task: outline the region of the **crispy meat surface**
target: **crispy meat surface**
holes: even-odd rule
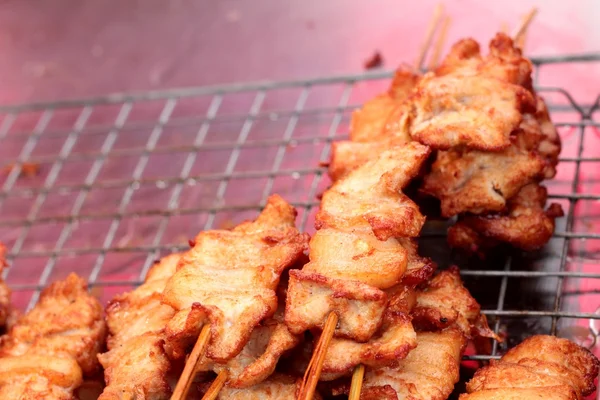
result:
[[[12,311],[10,303],[11,291],[10,289],[4,280],[0,279],[0,328],[5,327],[10,316]],[[3,243],[0,242],[0,273],[2,273],[4,269],[8,267],[8,263],[7,263],[5,258],[7,250]]]
[[[580,399],[590,394],[595,390],[594,381],[598,374],[600,363],[597,358],[586,349],[568,340],[544,335],[537,335],[529,338],[511,350],[498,361],[478,370],[474,377],[467,385],[467,394],[461,395],[460,400],[487,399],[534,399],[545,398],[571,400]]]
[[[362,364],[372,367],[397,365],[417,344],[415,332],[409,314],[417,303],[417,292],[414,287],[429,279],[435,270],[435,266],[431,260],[419,256],[417,252],[417,245],[415,239],[405,238],[398,238],[399,243],[405,248],[408,254],[407,272],[403,277],[401,283],[385,290],[388,300],[384,314],[382,326],[378,330],[367,342],[361,343],[342,338],[333,338],[328,348],[322,370],[321,380],[332,380],[349,374],[355,365]]]
[[[168,282],[161,300],[178,311],[167,325],[166,334],[167,350],[173,358],[182,358],[188,349],[195,341],[204,323],[210,323],[211,337],[206,355],[215,361],[224,362],[234,357],[241,352],[255,327],[263,320],[273,315],[277,307],[276,288],[282,272],[296,262],[302,255],[306,248],[308,236],[298,232],[294,225],[296,210],[279,196],[275,195],[270,197],[265,208],[255,221],[244,223],[229,231],[223,230],[201,232],[195,239],[193,248],[182,256],[176,273]]]
[[[99,399],[104,400],[117,400],[128,394],[134,399],[168,399],[172,391],[167,381],[167,374],[171,366],[164,349],[164,329],[166,324],[173,316],[175,312],[171,307],[161,303],[161,295],[169,278],[175,273],[181,254],[174,254],[165,257],[155,264],[148,273],[145,282],[135,290],[117,296],[108,305],[106,318],[110,335],[107,342],[109,351],[97,356],[105,371],[106,387]]]
[[[386,240],[392,237],[417,237],[425,219],[420,213],[417,205],[400,192],[418,173],[421,166],[429,154],[428,147],[415,143],[410,143],[406,145],[391,148],[337,182],[323,194],[321,208],[317,215],[316,229],[331,228],[346,231],[371,230],[378,240]]]
[[[283,354],[296,346],[300,341],[299,337],[290,333],[286,325],[282,322],[268,320],[264,325],[255,328],[248,342],[240,354],[239,354],[225,365],[212,365],[210,369],[218,372],[224,368],[228,369],[230,378],[227,384],[229,387],[238,388],[249,387],[265,380],[273,373],[279,359]]]
[[[55,282],[42,291],[39,301],[33,309],[19,318],[6,334],[0,337],[0,357],[30,355],[44,355],[62,358],[74,358],[77,362],[86,376],[92,375],[98,370],[99,366],[96,356],[104,342],[106,334],[106,325],[103,319],[103,310],[98,300],[88,293],[86,282],[75,274],[70,274],[65,280]]]
[[[396,120],[391,115],[411,94],[415,86],[420,79],[420,75],[416,74],[412,71],[406,68],[399,68],[395,73],[393,80],[387,92],[379,95],[365,103],[362,108],[353,112],[350,128],[350,139],[354,142],[373,142],[385,139],[389,136],[389,123]],[[411,138],[404,133],[405,143],[409,142]]]
[[[393,146],[403,145],[412,141],[407,126],[410,106],[407,101],[413,89],[421,77],[407,68],[400,68],[396,72],[388,92],[380,95],[365,103],[363,107],[353,113],[350,128],[350,141],[340,141],[332,144],[332,155],[329,166],[329,174],[332,181],[336,181],[370,160],[375,158],[385,150]]]
[[[525,141],[525,133],[521,132],[517,138],[517,142],[501,152],[487,152],[468,150],[459,150],[439,151],[430,173],[425,178],[421,190],[440,199],[442,215],[447,218],[466,212],[478,214],[494,211],[502,211],[506,206],[507,200],[516,195],[521,188],[541,177],[545,164],[544,160],[537,154],[529,149],[519,146],[518,142]]]
[[[455,265],[446,270],[442,271],[429,281],[426,287],[418,291],[416,304],[412,311],[413,322],[419,330],[435,331],[456,326],[469,338],[476,336],[486,337],[498,339],[496,335],[488,328],[486,319],[480,312],[480,306],[463,284],[459,270]]]
[[[399,102],[387,93],[379,95],[365,103],[362,108],[354,111],[352,115],[350,127],[350,137],[353,142],[365,142],[376,141],[383,134],[388,116],[399,103]]]
[[[328,168],[328,173],[332,181],[334,182],[342,178],[352,171],[365,164],[370,160],[377,158],[377,156],[389,148],[392,145],[387,141],[360,142],[348,141],[340,141],[332,143],[332,154]]]
[[[523,87],[481,75],[470,75],[456,76],[451,74],[437,76],[433,73],[428,73],[420,81],[412,98],[413,115],[409,126],[411,137],[415,140],[438,149],[446,150],[458,146],[487,151],[498,151],[509,147],[511,143],[511,134],[521,123],[523,113],[535,109],[535,101],[533,95]]]
[[[281,356],[297,346],[301,341],[301,337],[292,334],[284,323],[285,294],[285,290],[279,290],[280,306],[274,316],[255,328],[252,333],[249,340],[239,354],[226,363],[221,364],[204,357],[197,366],[197,371],[213,371],[218,373],[223,369],[227,369],[229,374],[227,386],[231,388],[246,388],[260,383],[272,375]]]
[[[387,367],[367,370],[363,383],[363,389],[361,395],[361,400],[394,400],[401,399],[424,400],[444,400],[448,398],[459,378],[459,367],[461,359],[467,340],[461,330],[455,328],[437,332],[421,332],[417,334],[417,345],[397,367]]]
[[[463,39],[454,44],[450,52],[435,71],[436,75],[470,76],[481,75],[521,86],[528,90],[532,91],[532,64],[527,58],[523,57],[521,50],[516,46],[511,38],[503,33],[499,33],[489,42],[489,55],[482,57],[479,44],[471,38]]]
[[[365,343],[360,343],[353,340],[341,338],[333,338],[328,347],[320,379],[326,381],[350,374],[355,366],[361,364],[373,367],[395,365],[409,354],[417,345],[417,337],[409,317],[404,314],[386,312],[382,326],[372,338]]]
[[[526,185],[544,178],[550,178],[554,176],[560,150],[560,140],[556,131],[549,118],[543,99],[537,98],[538,110],[535,114],[524,114],[523,121],[513,137],[511,145],[506,149],[499,152],[487,152],[463,149],[455,149],[439,152],[430,173],[424,178],[423,191],[441,200],[442,216],[449,217],[466,212],[478,214],[504,210],[507,200],[513,197]]]
[[[397,238],[398,241],[407,252],[408,261],[407,262],[407,268],[405,274],[402,279],[402,284],[414,287],[431,278],[436,269],[436,266],[434,262],[428,258],[422,257],[418,254],[418,247],[416,239],[406,238]]]
[[[409,315],[418,331],[410,353],[385,366],[369,365],[366,372],[361,399],[391,399],[438,400],[447,399],[459,377],[459,368],[462,355],[468,339],[474,337],[495,337],[480,312],[480,307],[463,285],[457,267],[441,272],[417,289],[412,286],[405,286],[395,291],[386,312],[396,315]],[[345,387],[346,393],[349,388]]]
[[[407,252],[400,244],[399,240],[395,238],[389,238],[385,240],[379,240],[373,234],[367,233],[358,236],[356,232],[349,232],[328,228],[317,230],[310,243],[311,252],[310,256],[311,262],[305,266],[303,272],[311,272],[320,273],[332,279],[348,279],[361,282],[374,287],[385,289],[399,283],[406,269],[408,258]]]
[[[361,341],[367,341],[381,325],[387,299],[384,292],[372,286],[353,280],[335,279],[316,273],[297,270],[291,270],[286,305],[285,321],[292,333],[299,334],[307,330],[315,328],[322,329],[330,312],[338,312],[339,320],[335,335],[343,337],[351,337]]]
[[[412,143],[405,146],[394,147],[337,181],[323,196],[321,208],[316,217],[317,232],[310,241],[310,262],[300,271],[291,271],[285,319],[292,332],[298,334],[311,328],[322,328],[329,314],[336,311],[339,320],[335,336],[362,342],[368,341],[382,325],[387,298],[383,290],[400,283],[407,267],[408,253],[396,237],[413,237],[418,235],[424,220],[417,206],[399,191],[418,173],[421,164],[426,158],[429,152],[428,148],[417,143]]]
[[[461,216],[455,225],[448,229],[448,242],[453,247],[460,248],[470,252],[478,252],[497,245],[502,241],[524,250],[531,251],[543,247],[550,239],[554,231],[556,218],[564,215],[560,205],[553,203],[548,209],[544,210],[547,196],[547,191],[545,187],[533,183],[522,188],[515,197],[507,201],[507,213],[494,213],[483,216],[467,215]]]
[[[511,133],[518,128],[525,112],[535,112],[536,104],[532,91],[531,76],[532,69],[531,62],[522,56],[521,52],[507,35],[499,34],[490,42],[490,54],[482,58],[478,44],[472,39],[463,40],[454,45],[450,53],[435,72],[429,74],[418,83],[414,100],[415,114],[410,127],[412,138],[435,148],[445,150],[458,146],[487,151],[497,151],[508,148],[511,144]]]
[[[520,128],[524,133],[527,142],[520,147],[534,151],[544,160],[543,179],[552,179],[556,174],[556,166],[558,163],[558,157],[561,150],[561,141],[557,131],[550,118],[546,104],[542,97],[537,96],[535,113],[524,114]]]
[[[297,391],[299,388],[300,381],[293,377],[280,374],[274,374],[266,380],[258,384],[251,387],[242,389],[229,387],[224,387],[219,393],[217,399],[224,400],[295,400]],[[316,393],[314,399],[319,400],[322,398]]]
[[[103,345],[106,333],[106,326],[102,317],[103,310],[98,300],[88,293],[85,280],[72,273],[65,280],[55,282],[42,291],[39,301],[33,309],[18,319],[0,339],[0,398],[31,399],[74,399],[74,390],[81,385],[83,376],[91,376],[99,369],[96,355]]]
[[[413,68],[408,66],[400,66],[395,72],[390,86],[387,93],[391,97],[396,101],[401,102],[409,98],[412,93],[414,88],[421,78],[421,75],[415,72]]]
[[[14,357],[10,356],[0,358],[0,398],[5,399],[40,400],[75,400],[74,390],[83,383],[81,369],[74,358],[56,357],[52,355],[41,355],[28,354]]]

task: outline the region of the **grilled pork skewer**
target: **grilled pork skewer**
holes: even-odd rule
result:
[[[545,196],[537,196],[542,202],[523,203],[520,199],[532,191],[531,185],[554,176],[561,146],[559,137],[550,119],[546,105],[533,89],[531,63],[507,35],[499,34],[491,41],[489,55],[481,56],[478,43],[471,39],[464,39],[455,44],[440,66],[422,77],[405,68],[399,69],[388,92],[374,98],[353,114],[349,141],[334,143],[329,173],[333,180],[337,180],[391,146],[407,143],[413,140],[429,145],[436,151],[435,161],[425,176],[421,191],[440,200],[442,216],[449,218],[458,215],[458,222],[447,238],[451,246],[479,252],[503,242],[525,250],[535,250],[546,244],[554,230],[554,219],[563,214],[558,205],[553,205],[545,212]],[[522,229],[523,221],[531,230]],[[532,230],[541,234],[532,236]],[[518,212],[513,210],[518,202]]]
[[[307,372],[300,396],[310,398],[326,361],[329,343],[333,336],[361,343],[374,340],[369,348],[357,348],[353,360],[343,368],[351,370],[357,364],[382,363],[403,357],[414,347],[416,339],[409,320],[400,316],[385,314],[388,298],[386,291],[401,283],[407,268],[408,252],[398,238],[408,238],[418,236],[424,220],[416,205],[400,192],[417,173],[429,153],[428,148],[417,143],[394,147],[340,179],[323,195],[321,206],[316,218],[317,231],[310,242],[309,263],[301,270],[291,270],[286,309],[285,321],[292,333],[299,334],[307,330],[320,330],[324,333],[317,342],[313,359]]]
[[[97,299],[88,293],[85,281],[73,273],[64,280],[53,283],[42,292],[39,301],[31,311],[17,319],[6,334],[0,337],[0,399],[47,399],[68,400],[75,399],[74,391],[82,384],[83,377],[93,375],[100,369],[96,355],[103,346],[106,334],[106,327],[103,317],[102,307]]]
[[[276,194],[269,198],[265,208],[255,221],[243,223],[230,231],[220,230],[202,232],[195,238],[192,248],[181,257],[176,272],[168,281],[162,296],[163,302],[177,311],[166,325],[165,350],[172,359],[182,359],[197,340],[204,325],[211,327],[205,353],[200,355],[196,346],[179,381],[188,385],[195,372],[197,362],[203,355],[218,364],[225,364],[241,353],[259,323],[274,315],[277,309],[278,299],[275,291],[282,272],[293,265],[304,253],[309,235],[299,233],[294,224],[297,211]],[[176,396],[184,395],[186,390],[176,390]]]
[[[166,400],[170,398],[171,389],[166,376],[172,365],[164,350],[165,325],[173,316],[175,312],[171,307],[161,303],[161,296],[168,279],[174,274],[181,255],[175,254],[164,257],[149,270],[145,282],[133,291],[119,295],[110,302],[105,313],[110,335],[107,341],[108,351],[97,356],[104,369],[106,386],[98,400],[120,400],[128,396],[132,399],[145,399]]]
[[[417,172],[428,151],[426,147],[414,143],[403,147],[393,148],[337,182],[324,194],[316,223],[318,229],[310,242],[310,262],[301,270],[291,270],[286,309],[285,321],[293,333],[301,333],[309,329],[322,328],[328,315],[332,312],[339,314],[339,324],[334,335],[363,342],[372,337],[382,323],[387,297],[383,289],[391,288],[400,282],[406,270],[408,254],[395,237],[412,237],[418,235],[424,220],[416,205],[399,192]]]
[[[377,399],[390,400],[408,398],[416,400],[444,400],[448,398],[459,378],[459,368],[467,342],[470,338],[479,337],[497,338],[487,325],[485,318],[480,312],[480,306],[463,285],[456,267],[441,272],[418,288],[412,290],[405,298],[410,300],[405,302],[417,332],[417,346],[405,358],[394,365],[381,367],[366,367],[361,396],[362,400],[373,400]],[[345,383],[334,392],[339,393],[349,393],[349,387]]]
[[[240,353],[225,363],[219,363],[206,357],[201,358],[197,366],[197,371],[213,371],[218,374],[223,370],[228,370],[228,379],[227,386],[231,388],[247,388],[258,384],[268,378],[274,371],[278,361],[285,354],[298,345],[301,341],[301,337],[291,333],[283,321],[287,286],[287,282],[282,280],[277,289],[279,306],[274,316],[264,321],[254,329],[248,341]]]
[[[397,364],[405,355],[416,346],[416,338],[412,322],[409,314],[416,303],[416,287],[429,279],[435,270],[435,265],[428,259],[418,256],[416,242],[406,238],[398,238],[396,239],[407,252],[408,256],[407,270],[400,283],[390,288],[385,290],[388,300],[384,314],[382,327],[378,331],[369,341],[362,343],[344,338],[332,338],[327,350],[324,360],[320,380],[329,381],[349,374],[356,365],[365,365],[372,367],[389,366]]]
[[[498,361],[492,361],[489,365],[478,370],[472,380],[467,383],[467,394],[462,394],[459,399],[464,400],[496,399],[501,400],[530,400],[542,398],[555,400],[578,400],[593,393],[595,389],[594,381],[598,374],[600,363],[598,359],[586,349],[566,339],[557,338],[552,336],[539,335],[530,337],[509,351]]]

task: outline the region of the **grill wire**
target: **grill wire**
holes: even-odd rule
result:
[[[0,180],[0,240],[8,246],[10,267],[4,274],[13,291],[13,302],[23,310],[34,305],[43,287],[73,271],[88,279],[92,290],[105,302],[140,283],[155,260],[166,253],[188,248],[188,240],[201,230],[228,228],[257,214],[270,194],[277,192],[299,209],[299,226],[310,233],[320,194],[329,184],[324,165],[330,157],[330,142],[346,138],[351,111],[387,86],[392,72],[373,72],[357,75],[285,82],[268,82],[114,95],[91,99],[0,107],[0,160],[5,168]],[[491,355],[472,353],[466,359],[496,359],[502,350],[535,333],[563,335],[595,349],[600,302],[600,251],[599,130],[600,95],[592,104],[578,104],[565,88],[537,87],[540,71],[552,64],[600,63],[600,54],[534,58],[536,90],[545,98],[564,144],[557,178],[544,183],[550,190],[549,202],[560,202],[567,216],[558,220],[555,235],[546,248],[531,255],[513,252],[483,260],[467,259],[450,251],[445,243],[446,222],[428,221],[421,239],[421,253],[434,259],[443,268],[453,263],[459,265],[466,284],[481,305],[493,328],[508,338],[504,344],[491,348]],[[33,177],[20,173],[32,163],[40,166],[40,174]]]

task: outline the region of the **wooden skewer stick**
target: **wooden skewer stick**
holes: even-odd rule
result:
[[[517,32],[514,36],[514,40],[518,47],[522,49],[524,48],[526,33],[529,26],[538,11],[537,8],[534,7],[524,18]]]
[[[364,379],[365,369],[364,365],[361,364],[356,367],[353,373],[351,383],[349,395],[349,400],[359,400],[360,398],[363,380]]]
[[[451,23],[451,18],[447,15],[442,23],[442,26],[435,45],[433,51],[432,57],[431,57],[428,69],[431,70],[435,69],[437,66],[446,40],[447,32]]]
[[[215,400],[217,397],[220,391],[223,387],[229,376],[228,370],[223,369],[217,376],[210,386],[208,390],[203,397],[202,400]]]
[[[192,382],[195,376],[197,363],[204,353],[209,342],[210,336],[210,325],[206,324],[203,327],[191,353],[186,363],[183,371],[172,395],[171,400],[184,400],[187,396]]]
[[[309,363],[302,382],[297,400],[312,400],[320,377],[326,353],[335,330],[339,318],[335,312],[331,312],[328,316],[320,337],[313,351],[312,357]]]
[[[443,5],[444,4],[440,3],[435,7],[433,16],[428,27],[423,45],[421,46],[419,55],[416,60],[414,67],[418,72],[423,66],[426,56],[428,50],[431,45],[432,39],[438,25],[443,12]]]

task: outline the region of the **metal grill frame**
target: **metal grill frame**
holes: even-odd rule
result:
[[[36,285],[18,284],[11,285],[14,291],[33,291],[28,307],[37,301],[41,289],[47,285],[58,258],[64,256],[95,255],[96,259],[88,279],[91,287],[135,285],[142,281],[153,262],[162,252],[186,249],[161,244],[171,217],[203,213],[208,215],[205,224],[197,228],[207,230],[213,228],[215,217],[221,212],[260,210],[264,205],[277,177],[304,176],[311,178],[306,201],[293,203],[295,207],[304,210],[299,221],[301,229],[306,229],[310,213],[319,203],[316,199],[326,169],[316,164],[297,169],[281,169],[288,145],[323,143],[319,156],[320,163],[328,162],[331,141],[340,139],[336,134],[344,113],[358,106],[348,104],[354,85],[360,82],[390,78],[393,72],[380,71],[361,74],[282,82],[264,82],[110,95],[96,98],[0,107],[0,114],[4,116],[0,125],[0,149],[19,114],[36,111],[41,114],[33,131],[9,133],[12,138],[22,136],[25,144],[12,160],[3,160],[3,164],[14,164],[0,189],[0,214],[7,198],[26,195],[35,198],[26,218],[15,220],[0,218],[0,228],[21,229],[8,254],[9,262],[22,258],[39,257],[46,260]],[[591,104],[579,105],[564,88],[537,87],[540,68],[547,64],[600,62],[600,53],[532,58],[535,69],[535,84],[538,91],[560,93],[567,101],[567,105],[549,106],[551,112],[562,111],[577,112],[579,122],[554,122],[559,127],[577,129],[577,153],[575,157],[562,157],[561,161],[575,164],[570,192],[566,194],[551,194],[549,198],[568,201],[564,230],[557,231],[553,237],[561,239],[559,268],[555,271],[514,271],[509,257],[503,270],[471,269],[462,271],[463,276],[501,278],[497,306],[483,311],[489,317],[496,318],[494,329],[498,332],[502,317],[552,317],[551,334],[557,334],[557,322],[562,318],[594,320],[600,319],[597,313],[562,311],[563,280],[567,278],[600,279],[600,273],[568,271],[566,267],[570,242],[575,239],[600,239],[600,233],[574,232],[575,207],[580,200],[600,200],[600,193],[582,193],[579,188],[582,163],[600,162],[600,157],[584,157],[584,132],[588,127],[600,128],[600,122],[594,121],[594,113],[600,109],[600,96]],[[118,246],[113,243],[121,221],[130,214],[126,210],[136,189],[145,183],[171,186],[167,208],[137,212],[137,216],[154,216],[160,218],[150,245],[138,246]],[[506,287],[511,278],[530,278],[555,277],[558,281],[554,295],[554,308],[550,311],[520,310],[505,310]],[[276,112],[280,116],[290,119],[279,137],[255,140],[248,139],[255,120],[268,114],[261,111],[261,106],[271,91],[284,88],[298,88],[300,93],[293,108]],[[119,135],[138,128],[136,124],[125,125],[128,117],[137,103],[160,100],[163,104],[158,120],[152,125],[144,148],[114,150],[113,146]],[[108,253],[145,252],[147,256],[136,279],[125,281],[104,281],[98,280]],[[267,178],[260,202],[246,205],[219,206],[232,179],[248,179]],[[74,226],[82,221],[95,219],[110,220],[110,226],[101,246],[64,249],[65,243],[72,234]],[[178,175],[157,179],[142,178],[151,154],[186,153],[182,169]],[[192,180],[197,183],[219,182],[213,205],[208,207],[182,208],[178,206],[184,186]],[[122,188],[124,192],[115,213],[86,214],[81,212],[90,190]],[[31,228],[45,223],[65,223],[51,250],[21,250]],[[276,147],[277,151],[271,168],[254,171],[234,171],[242,149]],[[199,151],[212,151],[231,150],[224,172],[195,175],[191,173]],[[313,113],[329,113],[333,115],[326,134],[294,138],[294,131],[299,118]],[[305,109],[306,99],[314,88],[331,84],[344,85],[337,107]],[[69,214],[40,218],[39,212],[49,194],[70,191],[78,194]],[[187,145],[156,147],[166,124],[199,127],[192,144]],[[98,177],[109,155],[138,157],[133,171],[124,171],[121,179],[98,181]],[[204,116],[170,120],[179,100],[199,96],[211,96],[210,104]],[[48,175],[40,187],[16,188],[23,163],[40,162],[51,165]],[[210,125],[223,120],[238,121],[243,125],[233,142],[205,143]],[[247,114],[219,116],[219,109],[226,95],[242,92],[253,93],[253,101]],[[82,182],[74,184],[63,184],[57,181],[63,165],[72,161],[90,161],[91,168]],[[98,151],[71,155],[72,151],[84,128],[87,132],[108,133]],[[64,131],[49,131],[47,127],[55,111],[62,109],[79,109],[79,115],[72,129]],[[86,126],[95,107],[102,105],[119,105],[120,109],[112,126]],[[65,137],[58,154],[32,157],[32,153],[43,136]],[[495,344],[491,355],[471,355],[470,359],[496,358],[498,350]],[[442,238],[445,233],[439,230],[426,230],[423,236]],[[16,266],[4,274],[19,274]],[[146,121],[138,125],[149,127]]]

